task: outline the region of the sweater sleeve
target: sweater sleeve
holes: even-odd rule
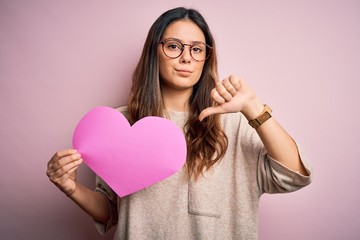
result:
[[[305,176],[288,168],[271,157],[267,154],[264,148],[260,150],[258,161],[258,166],[257,171],[259,188],[261,193],[279,193],[292,192],[300,189],[310,184],[312,179],[312,168],[309,161],[300,146],[297,144],[299,154],[301,161],[305,168],[309,176]]]
[[[301,160],[309,176],[304,176],[299,173],[293,171],[280,163],[268,155],[266,150],[259,136],[254,129],[250,127],[245,117],[240,113],[236,113],[234,114],[224,114],[222,119],[224,126],[224,130],[230,143],[229,146],[228,151],[235,154],[236,157],[244,160],[244,164],[248,164],[247,173],[241,172],[241,174],[248,174],[254,177],[257,182],[259,193],[281,193],[292,192],[300,189],[311,183],[312,175],[312,168],[308,159],[301,148],[297,143],[298,152]]]
[[[117,208],[118,202],[118,198],[115,192],[98,176],[96,176],[96,187],[95,191],[100,192],[104,196],[107,201],[107,202],[109,209],[109,216],[110,216],[109,220],[106,224],[96,221],[95,220],[95,225],[99,233],[104,234],[113,226],[117,224],[118,218]]]

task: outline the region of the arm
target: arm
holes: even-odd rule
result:
[[[90,190],[81,184],[77,183],[76,191],[72,194],[69,197],[81,208],[89,215],[95,220],[106,224],[109,219],[109,210],[108,206],[107,201],[103,195],[101,193],[93,191]]]
[[[82,162],[81,156],[76,150],[72,149],[68,149],[55,153],[54,155],[48,163],[47,175],[52,182],[81,208],[95,220],[105,223],[109,220],[109,208],[107,202],[105,198],[101,193],[92,191],[76,181],[76,171]]]
[[[208,108],[202,111],[199,117],[200,121],[209,115],[234,112],[242,112],[245,117],[249,120],[256,119],[264,109],[264,106],[261,101],[257,98],[253,90],[243,81],[237,77],[231,76],[218,83],[211,93],[211,96],[217,104],[216,106]],[[278,124],[276,120],[272,117],[263,124],[259,126],[256,130],[264,145],[269,155],[285,166],[292,170],[304,175],[309,175],[301,162],[296,144],[286,131]]]
[[[257,128],[255,128],[266,149],[269,155],[288,168],[305,176],[309,175],[308,174],[300,159],[297,147],[294,141],[281,125],[278,123],[274,117],[272,117]],[[248,120],[251,120],[257,118],[263,110],[264,106],[257,98],[252,101],[251,100],[245,109],[242,112]]]

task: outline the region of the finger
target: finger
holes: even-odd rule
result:
[[[76,154],[69,155],[61,158],[57,161],[51,164],[50,165],[49,169],[53,169],[53,171],[57,171],[60,167],[61,168],[66,165],[76,161],[80,159],[81,159],[81,155],[78,153],[74,153]]]
[[[77,153],[77,150],[73,149],[68,149],[60,151],[59,151],[55,153],[51,159],[50,158],[49,164],[55,162],[64,157],[70,155]]]
[[[220,82],[216,84],[216,89],[219,95],[224,99],[226,100],[224,101],[230,101],[232,99],[232,95],[228,92],[221,82]]]
[[[71,166],[69,165],[68,164],[68,169],[60,176],[62,177],[64,176],[69,177],[78,169],[83,161],[81,158],[80,160],[79,160]]]
[[[49,170],[48,173],[49,178],[53,181],[57,181],[55,180],[61,178],[64,176],[71,175],[80,165],[83,161],[82,159],[77,159],[79,160],[73,161],[71,162],[61,166],[61,167],[55,170],[53,169]]]
[[[222,97],[221,97],[219,93],[218,93],[216,88],[215,88],[211,90],[211,96],[213,100],[219,104],[225,103],[225,99]]]
[[[230,80],[232,78],[227,78],[223,80],[222,83],[222,84],[225,88],[232,96],[232,97],[236,95],[237,91]]]
[[[234,88],[235,88],[236,91],[239,91],[241,87],[240,80],[238,77],[231,76],[230,75],[229,80]]]
[[[76,172],[79,167],[80,167],[80,163],[78,164],[74,164],[72,167],[68,165],[69,169],[65,171],[59,171],[49,176],[50,181],[59,186],[61,186],[66,182],[67,182],[69,178],[73,180],[77,179],[76,178]]]
[[[201,112],[199,116],[199,120],[201,121],[205,118],[211,115],[225,113],[224,109],[220,106],[213,106],[215,107],[210,107],[205,109]]]

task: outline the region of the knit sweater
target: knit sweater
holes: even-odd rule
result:
[[[197,181],[187,180],[184,169],[165,179],[151,186],[120,199],[102,179],[97,176],[96,185],[96,191],[102,192],[108,201],[110,212],[110,219],[107,224],[96,222],[96,226],[100,233],[104,233],[111,227],[116,225],[115,240],[127,239],[132,240],[186,240],[190,239],[205,240],[241,239],[246,240],[258,239],[258,212],[260,196],[264,193],[283,193],[295,191],[311,183],[311,166],[298,145],[299,154],[302,162],[310,176],[304,176],[287,168],[268,155],[256,131],[248,125],[246,118],[240,113],[231,113],[221,115],[223,129],[228,138],[228,148],[223,158],[211,169],[205,172]],[[174,122],[182,129],[187,118],[187,114],[179,112],[169,112],[170,120]],[[118,109],[127,117],[126,107]]]

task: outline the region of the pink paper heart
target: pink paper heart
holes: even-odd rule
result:
[[[186,142],[182,132],[172,121],[159,117],[146,117],[140,120],[131,126],[125,117],[117,110],[107,107],[96,107],[85,115],[78,124],[74,132],[73,139],[73,147],[78,150],[86,164],[99,176],[121,197],[125,196],[154,184],[172,175],[181,169],[186,160]]]

